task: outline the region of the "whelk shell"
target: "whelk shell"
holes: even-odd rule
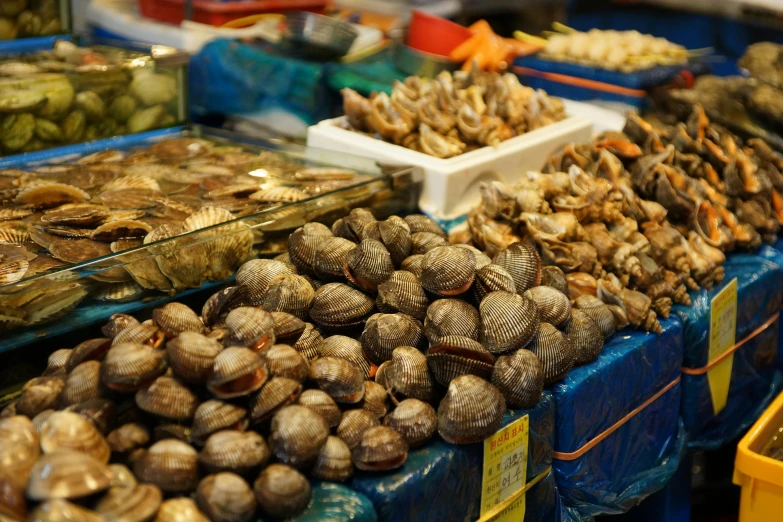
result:
[[[548,386],[563,379],[574,366],[574,352],[572,343],[568,336],[550,324],[542,322],[539,326],[538,330],[528,346],[529,350],[537,356],[542,365],[544,386]]]
[[[342,412],[333,399],[326,393],[320,390],[312,389],[306,390],[297,398],[297,403],[310,409],[322,416],[326,421],[330,428],[338,427],[342,417]]]
[[[425,254],[422,263],[421,284],[425,289],[445,297],[454,296],[464,293],[469,289],[473,282],[476,265],[475,255],[470,250],[450,247],[436,247]]]
[[[273,418],[268,442],[272,451],[278,459],[287,464],[297,467],[307,466],[315,460],[329,435],[329,428],[326,422],[322,417],[306,407],[298,405],[289,405],[277,412]]]
[[[254,484],[254,490],[260,511],[264,514],[273,518],[282,519],[294,517],[304,511],[310,501],[311,495],[311,488],[307,479],[295,469],[282,464],[270,464],[260,475]]]
[[[166,354],[170,365],[176,376],[189,383],[200,384],[205,383],[214,364],[214,360],[224,348],[216,341],[198,333],[187,331],[181,333],[175,338],[169,341],[166,346]]]
[[[375,314],[368,319],[361,337],[361,346],[371,362],[378,364],[391,359],[393,350],[400,346],[411,346],[419,348],[423,348],[426,341],[422,325],[408,315],[401,314]]]
[[[217,473],[225,471],[233,472],[244,476],[265,466],[271,458],[271,453],[262,436],[253,431],[243,432],[232,430],[214,432],[207,440],[198,457],[200,465],[209,473]]]
[[[150,386],[137,392],[135,397],[136,403],[141,409],[151,414],[176,421],[187,421],[192,419],[199,402],[194,393],[180,382],[173,378],[165,376],[160,376]]]
[[[398,432],[405,440],[410,448],[414,448],[424,444],[433,436],[437,429],[437,416],[433,407],[429,404],[416,399],[405,399],[398,404],[395,409],[384,418],[384,425],[389,427]]]
[[[112,347],[107,353],[101,367],[101,375],[103,383],[110,389],[121,391],[135,391],[147,386],[164,373],[167,369],[167,365],[165,353],[150,346],[136,343],[120,343]]]
[[[154,484],[166,493],[174,494],[191,492],[196,488],[198,481],[198,456],[196,450],[186,443],[175,439],[166,439],[155,443],[146,450],[134,466],[134,472],[139,482]]]
[[[41,501],[53,499],[68,499],[81,498],[105,490],[110,486],[113,476],[109,466],[83,453],[68,451],[61,451],[42,456],[33,467],[26,488],[26,494],[31,500]]]
[[[398,432],[386,426],[379,426],[369,427],[362,435],[359,444],[351,450],[352,460],[359,469],[372,471],[393,469],[402,466],[407,459],[407,444]]]
[[[571,305],[567,296],[554,288],[546,286],[540,286],[529,289],[522,295],[535,303],[538,309],[540,320],[551,324],[557,327],[561,326],[570,318],[571,310]]]
[[[492,292],[486,296],[480,305],[481,325],[481,343],[495,354],[503,353],[523,348],[529,343],[538,328],[539,320],[539,313],[535,304],[529,299],[519,295],[506,292]]]
[[[95,427],[87,420],[78,414],[65,411],[60,411],[51,414],[44,425],[41,435],[41,448],[44,454],[54,453],[60,451],[76,451],[89,455],[102,463],[108,463],[111,452],[109,445]]]
[[[270,376],[264,360],[256,353],[246,348],[230,347],[219,353],[215,360],[207,381],[207,388],[218,398],[227,399],[247,395],[261,388]]]
[[[433,380],[429,372],[426,356],[416,348],[407,346],[400,346],[393,351],[392,358],[386,373],[387,385],[395,392],[409,398],[415,398],[425,401],[431,400],[434,393]]]
[[[378,286],[376,304],[379,311],[385,313],[402,313],[419,320],[424,320],[429,302],[418,277],[407,271],[401,270],[395,272],[384,282]]]
[[[463,301],[455,299],[442,299],[432,303],[427,310],[424,325],[425,334],[431,344],[436,343],[441,337],[454,335],[479,340],[480,322],[479,312],[471,305]]]
[[[245,418],[247,414],[247,410],[231,403],[213,399],[206,401],[199,405],[194,414],[191,435],[193,442],[197,444],[203,444],[210,435],[221,430],[232,430],[244,431],[248,424]]]
[[[603,336],[597,324],[587,315],[581,310],[572,310],[571,319],[565,331],[572,343],[576,365],[583,365],[594,361],[599,355],[603,347]]]
[[[526,409],[535,406],[541,398],[544,386],[542,363],[531,351],[522,349],[512,355],[499,357],[496,363],[492,374],[491,381],[503,395],[508,407]]]
[[[356,364],[344,359],[335,357],[321,357],[310,364],[310,378],[315,381],[320,388],[331,396],[336,402],[347,403],[356,403],[362,400],[364,393],[364,376],[362,371]]]
[[[499,390],[485,380],[473,375],[463,375],[452,380],[445,396],[441,401],[437,412],[438,420],[438,432],[448,442],[455,444],[467,444],[481,441],[495,432],[499,427],[506,409],[506,404],[503,396]]]
[[[294,402],[302,391],[302,384],[298,381],[282,377],[273,377],[268,381],[253,399],[250,405],[249,422],[254,425],[262,423],[275,415],[277,411]]]
[[[371,314],[374,308],[374,301],[361,292],[341,283],[329,283],[319,288],[315,293],[310,312],[310,316],[315,323],[326,328],[346,328],[358,325]]]
[[[321,450],[311,471],[312,476],[323,480],[338,481],[345,481],[353,475],[354,468],[351,458],[351,451],[343,440],[338,437],[330,435]]]
[[[440,383],[446,386],[456,377],[466,374],[472,374],[486,379],[490,378],[495,360],[491,352],[475,340],[466,337],[454,336],[444,336],[430,346],[426,353],[428,365],[435,379]]]
[[[196,502],[200,509],[214,522],[248,522],[253,519],[257,507],[255,496],[249,485],[238,475],[231,473],[219,473],[205,477],[199,484],[196,493]]]

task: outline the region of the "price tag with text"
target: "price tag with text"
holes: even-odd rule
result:
[[[506,426],[484,441],[484,461],[481,504],[481,520],[491,520],[495,522],[518,521],[524,519],[525,507],[525,494],[517,494],[524,489],[526,482],[529,428],[529,416],[525,416]]]
[[[738,288],[737,279],[735,278],[711,300],[711,307],[709,341],[709,363],[713,361],[735,345],[736,341],[737,306],[737,294]],[[719,414],[725,407],[727,402],[733,364],[733,353],[707,372],[707,376],[715,415]]]

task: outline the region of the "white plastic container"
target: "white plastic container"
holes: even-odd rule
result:
[[[479,186],[481,182],[498,180],[512,184],[528,171],[541,169],[547,160],[559,147],[572,142],[589,141],[592,137],[593,121],[580,116],[571,116],[562,121],[508,140],[495,147],[485,147],[448,159],[440,159],[374,138],[341,128],[342,118],[322,121],[308,129],[307,146],[368,157],[385,164],[420,167],[424,176],[424,186],[419,202],[420,209],[439,220],[451,220],[465,215],[480,201]]]

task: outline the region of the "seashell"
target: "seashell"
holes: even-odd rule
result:
[[[496,291],[503,291],[511,293],[516,293],[516,287],[512,277],[505,268],[495,264],[489,264],[476,271],[473,288],[476,301],[480,303],[487,294]]]
[[[34,466],[41,453],[39,446],[35,445],[27,444],[23,442],[12,442],[4,441],[0,448],[0,465],[2,465],[3,473],[0,477],[0,487],[2,503],[0,506],[0,515],[2,515],[4,507],[8,509],[6,493],[18,493],[21,497],[25,496],[23,490],[26,483]]]
[[[191,430],[189,426],[177,423],[162,423],[157,425],[156,425],[153,431],[153,441],[156,442],[164,440],[172,439],[184,442],[189,443],[191,439]]]
[[[302,319],[306,319],[315,294],[312,286],[305,278],[299,275],[285,274],[281,274],[271,280],[261,304],[264,310],[271,312],[276,311],[286,312]]]
[[[355,243],[347,239],[340,237],[331,237],[324,240],[317,245],[313,263],[313,268],[314,276],[323,282],[340,281],[345,278],[344,269],[350,254],[358,247]]]
[[[164,335],[156,325],[145,322],[133,327],[127,328],[119,332],[112,340],[112,346],[125,343],[144,344],[157,348],[163,343]]]
[[[272,312],[274,323],[274,330],[276,342],[283,344],[293,344],[300,338],[306,327],[304,321],[292,315],[285,312]]]
[[[373,239],[364,239],[357,247],[353,249],[347,257],[344,267],[345,277],[354,285],[360,289],[371,292],[375,292],[378,286],[389,278],[395,270],[389,252],[381,242]]]
[[[76,451],[86,454],[103,463],[108,463],[111,454],[111,450],[108,444],[92,423],[76,413],[61,411],[50,415],[41,432],[41,448],[44,454],[49,454],[61,451]]]
[[[387,400],[388,394],[384,386],[374,381],[368,380],[365,383],[365,391],[363,399],[359,404],[360,407],[374,414],[379,418],[382,418],[387,412]]]
[[[199,402],[194,393],[184,385],[175,379],[167,376],[160,376],[150,386],[137,392],[135,398],[137,406],[148,413],[176,421],[188,421],[192,419]]]
[[[309,198],[308,194],[298,189],[292,187],[272,186],[273,187],[264,188],[253,193],[248,196],[251,199],[263,203],[290,203]]]
[[[133,301],[139,299],[144,292],[144,288],[133,281],[124,282],[109,283],[93,295],[93,298],[100,301],[117,303]]]
[[[329,436],[329,428],[326,422],[322,417],[306,407],[298,405],[289,405],[278,411],[272,419],[271,429],[268,442],[273,453],[282,462],[298,468],[306,466],[315,461],[321,449]]]
[[[0,519],[6,522],[13,522],[25,519],[27,512],[27,503],[25,499],[24,484],[20,484],[16,482],[15,477],[8,475],[0,477]]]
[[[322,416],[326,421],[330,428],[338,426],[342,417],[342,412],[332,398],[326,393],[320,390],[313,389],[306,390],[299,395],[296,403],[308,408]]]
[[[71,349],[59,349],[50,354],[47,360],[47,367],[42,376],[52,376],[66,373],[65,367],[72,351]]]
[[[548,386],[563,379],[575,364],[575,357],[573,345],[569,337],[549,323],[542,322],[539,326],[538,330],[528,346],[529,350],[537,356],[541,363],[544,386]]]
[[[243,432],[232,430],[218,431],[209,436],[198,457],[199,462],[203,469],[208,473],[232,472],[245,476],[264,467],[271,458],[271,453],[262,436],[253,431]]]
[[[312,494],[309,482],[303,475],[293,468],[282,464],[273,464],[264,469],[254,484],[254,491],[260,512],[264,515],[278,519],[286,519],[295,517],[304,511],[308,505]]]
[[[100,373],[101,363],[97,361],[87,361],[77,366],[66,378],[65,383],[59,398],[59,406],[65,407],[92,399],[99,398],[101,393],[101,386]]]
[[[111,487],[132,488],[138,484],[135,477],[129,468],[121,464],[110,464],[110,466],[113,476]]]
[[[471,251],[450,246],[433,248],[425,254],[422,263],[421,284],[425,289],[445,297],[454,296],[464,293],[469,289],[473,282],[476,265],[475,256]]]
[[[427,216],[422,214],[410,214],[404,218],[405,222],[408,224],[411,234],[422,232],[426,232],[435,234],[445,238],[447,237],[446,232],[433,220]]]
[[[570,318],[571,310],[571,305],[567,296],[556,289],[546,286],[540,286],[529,289],[522,295],[535,303],[538,309],[540,320],[551,324],[557,327],[563,326],[566,321]]]
[[[426,340],[421,323],[404,314],[375,314],[367,320],[361,339],[361,347],[372,363],[379,364],[392,358],[392,352],[399,346],[410,346],[422,348]]]
[[[19,443],[31,448],[37,448],[39,444],[39,435],[30,419],[22,415],[14,415],[0,419],[0,439],[4,443],[12,444]]]
[[[95,505],[95,510],[107,521],[144,520],[149,520],[157,513],[162,501],[162,491],[157,487],[150,484],[140,484],[130,487],[112,487]]]
[[[118,240],[122,238],[142,238],[152,231],[152,227],[142,221],[130,220],[113,220],[98,227],[93,230],[90,235],[90,239],[106,243],[110,243]]]
[[[360,409],[356,410],[349,410],[344,413],[342,419],[337,427],[336,434],[341,440],[343,440],[350,449],[354,449],[360,443],[363,433],[369,428],[380,425],[380,419],[367,410]]]
[[[53,183],[42,185],[29,187],[24,189],[18,193],[14,201],[16,204],[28,206],[37,210],[57,207],[64,204],[73,203],[82,203],[86,202],[90,199],[90,195],[85,191],[70,185],[59,183]]]
[[[197,238],[205,252],[211,279],[216,281],[226,279],[232,275],[237,267],[243,263],[248,257],[252,248],[254,240],[253,234],[245,222],[235,221],[235,216],[227,209],[209,206],[202,208],[189,216],[184,220],[183,225],[186,231],[193,231],[208,228],[206,232],[198,234]]]
[[[401,264],[401,270],[409,272],[415,276],[419,280],[422,272],[421,265],[424,255],[422,254],[414,254],[404,259]]]
[[[508,407],[525,409],[534,407],[542,397],[544,383],[542,363],[532,351],[522,349],[512,355],[499,357],[492,372],[491,381],[503,395]]]
[[[193,234],[187,235],[184,227],[179,224],[163,224],[153,229],[144,239],[144,244],[157,243],[149,248],[150,253],[155,254],[155,261],[161,273],[170,280],[174,289],[196,288],[200,286],[207,274],[207,269],[210,259],[206,247],[202,242],[203,238]]]
[[[248,303],[249,289],[244,286],[232,286],[222,289],[209,297],[202,308],[201,315],[203,323],[207,326],[214,326],[220,323],[224,322],[226,315],[233,309]]]
[[[463,375],[451,380],[446,395],[441,401],[437,411],[438,423],[438,431],[445,440],[453,444],[467,444],[481,441],[495,432],[499,427],[506,409],[505,401],[501,392],[494,386],[485,380],[473,375]]]
[[[361,292],[341,283],[329,283],[319,288],[315,293],[310,311],[310,316],[315,323],[326,328],[346,328],[359,325],[371,314],[374,308],[374,301]]]
[[[225,325],[231,332],[231,341],[237,345],[245,346],[256,352],[264,351],[275,343],[273,316],[268,312],[257,307],[241,306],[230,311],[225,320]]]
[[[318,357],[317,348],[323,339],[321,335],[315,327],[310,323],[305,323],[305,329],[302,333],[297,341],[293,344],[293,348],[303,355],[309,362]]]
[[[153,522],[211,522],[198,508],[195,502],[189,498],[183,497],[178,497],[167,500],[162,503]]]
[[[581,310],[572,310],[572,318],[565,331],[572,344],[575,361],[575,365],[579,366],[587,364],[597,359],[603,347],[603,336],[597,324]]]
[[[108,434],[111,429],[116,425],[117,417],[117,406],[112,400],[98,398],[85,401],[68,407],[64,411],[75,413],[87,420],[103,435]]]
[[[500,251],[494,260],[494,263],[506,269],[513,278],[516,288],[517,293],[522,293],[531,288],[539,285],[541,280],[541,260],[535,248],[526,243],[517,242]]]
[[[331,230],[321,223],[313,222],[306,224],[295,231],[289,236],[288,243],[288,249],[291,261],[300,272],[313,276],[317,276],[313,267],[318,246],[328,238],[334,236]]]
[[[247,410],[231,403],[218,400],[208,400],[199,405],[194,414],[191,435],[193,442],[200,445],[204,444],[208,437],[214,433],[223,430],[231,430],[244,431],[248,423],[245,418],[247,414]]]
[[[166,344],[166,354],[170,365],[176,376],[189,383],[200,384],[205,383],[214,364],[215,359],[223,349],[219,342],[192,331],[184,331]]]
[[[337,402],[353,404],[362,400],[364,393],[364,376],[361,368],[354,363],[342,358],[326,356],[315,360],[310,364],[310,378],[316,382],[319,388],[326,392]]]
[[[107,353],[106,357],[101,365],[101,374],[102,382],[110,389],[121,391],[135,391],[147,386],[160,376],[164,374],[167,368],[166,354],[162,351],[147,345],[132,343],[122,343],[113,346]]]
[[[148,448],[134,466],[134,473],[140,482],[152,484],[160,488],[164,493],[175,494],[184,494],[195,490],[198,483],[198,453],[188,444],[176,439],[166,439],[155,443]]]
[[[253,519],[257,507],[254,493],[244,479],[233,473],[219,473],[205,477],[199,484],[196,493],[196,501],[200,510],[214,522],[248,522]]]
[[[204,333],[204,326],[198,315],[191,309],[187,306],[179,303],[174,302],[167,304],[160,308],[155,309],[152,314],[154,322],[164,333],[169,338],[173,338],[183,332],[187,332]]]
[[[403,465],[407,459],[407,444],[401,435],[396,431],[386,426],[372,426],[365,430],[359,442],[351,451],[352,459],[357,468],[364,470],[375,471],[395,469]]]
[[[581,295],[589,295],[596,296],[598,283],[593,275],[583,272],[574,272],[566,275],[566,279],[570,298],[575,299]]]
[[[137,423],[129,423],[121,426],[110,432],[106,438],[112,452],[119,453],[128,454],[134,450],[146,446],[150,440],[150,434],[146,427]]]
[[[341,482],[346,480],[353,475],[354,468],[351,456],[351,451],[343,440],[338,437],[330,435],[322,448],[310,473],[313,477],[324,480]]]
[[[433,377],[430,375],[425,355],[417,349],[409,346],[400,346],[393,351],[392,358],[386,373],[387,386],[393,391],[409,398],[415,398],[425,401],[431,400],[434,394]]]
[[[467,250],[473,253],[476,261],[476,267],[475,267],[477,271],[491,264],[492,264],[492,260],[485,254],[475,247],[471,245],[465,244],[455,244],[454,247],[460,249]]]
[[[412,247],[411,250],[411,255],[421,254],[425,254],[436,247],[449,246],[447,239],[443,236],[430,232],[416,232],[411,234]]]
[[[32,418],[32,422],[36,431],[40,433],[41,429],[48,418],[55,410],[53,409],[48,409],[42,411],[38,414]],[[13,408],[14,411],[6,414],[7,417],[9,417],[16,414],[15,407],[16,409],[16,404],[15,402],[5,408]]]
[[[363,238],[364,227],[371,222],[376,221],[375,217],[369,209],[363,208],[358,208],[350,211],[348,215],[335,221],[332,226],[332,231],[335,236],[344,238],[357,243]]]
[[[216,398],[227,399],[247,395],[261,388],[270,376],[264,360],[258,354],[247,348],[232,347],[226,349],[219,353],[214,362],[213,367],[207,379],[207,388]]]
[[[434,302],[428,307],[424,324],[424,331],[431,344],[435,343],[443,336],[456,335],[478,340],[480,327],[480,319],[479,312],[472,306],[466,302],[455,299],[442,299]]]
[[[569,295],[569,289],[566,276],[560,268],[556,266],[545,266],[541,268],[541,285],[555,288],[565,295]]]
[[[278,261],[267,259],[255,259],[245,262],[238,270],[236,276],[236,281],[238,286],[242,286],[248,288],[250,304],[255,305],[260,305],[267,291],[270,281],[277,276],[283,274],[296,274],[295,270],[291,265]]]
[[[426,357],[429,368],[435,380],[446,386],[456,377],[466,374],[472,374],[486,379],[490,378],[495,360],[491,352],[475,340],[466,337],[454,336],[443,336],[430,346],[426,353]]]
[[[595,321],[602,333],[605,339],[609,337],[615,332],[616,326],[614,316],[607,306],[601,300],[594,296],[590,295],[582,295],[575,299],[573,304],[574,308],[582,310],[588,316]]]
[[[72,451],[62,451],[43,455],[34,465],[27,483],[26,494],[29,499],[36,501],[42,501],[54,499],[72,499],[85,497],[104,490],[110,486],[113,476],[110,467],[86,454]]]
[[[492,292],[485,297],[480,304],[481,328],[481,343],[494,354],[503,353],[523,348],[529,343],[536,331],[539,323],[539,313],[535,303],[528,298],[507,292]]]
[[[260,424],[273,417],[282,408],[296,401],[302,390],[302,386],[301,382],[291,379],[283,377],[274,377],[269,380],[252,400],[250,406],[249,422],[253,425]]]
[[[437,430],[438,420],[434,408],[429,404],[416,399],[405,399],[399,403],[393,411],[384,418],[384,425],[399,433],[411,449],[420,446],[429,440]]]
[[[318,357],[337,357],[352,362],[362,370],[364,378],[368,377],[370,373],[370,363],[367,359],[360,342],[350,337],[339,335],[333,335],[322,340],[317,349]]]
[[[64,386],[64,378],[57,376],[35,378],[29,381],[24,385],[23,390],[16,403],[16,410],[18,414],[32,418],[45,410],[56,408],[57,401]]]
[[[146,289],[151,289],[169,292],[173,288],[171,280],[162,272],[158,265],[154,256],[149,256],[147,251],[143,250],[138,251],[120,256],[121,261],[128,263],[123,266],[136,283]],[[139,248],[143,243],[134,239],[128,239],[124,238],[110,244],[113,252],[119,252],[133,248]]]
[[[276,377],[284,377],[298,381],[303,382],[308,378],[309,370],[307,359],[293,348],[287,345],[281,344],[274,345],[264,353],[268,368],[272,375]]]
[[[419,320],[424,320],[429,302],[418,277],[407,271],[401,270],[395,272],[384,282],[378,286],[376,304],[379,311],[390,314],[399,313],[405,314]]]

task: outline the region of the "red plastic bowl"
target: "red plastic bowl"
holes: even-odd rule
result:
[[[448,56],[454,48],[472,36],[471,31],[467,28],[443,18],[439,17],[417,10],[413,10],[407,36],[407,45],[417,50],[441,56]]]

